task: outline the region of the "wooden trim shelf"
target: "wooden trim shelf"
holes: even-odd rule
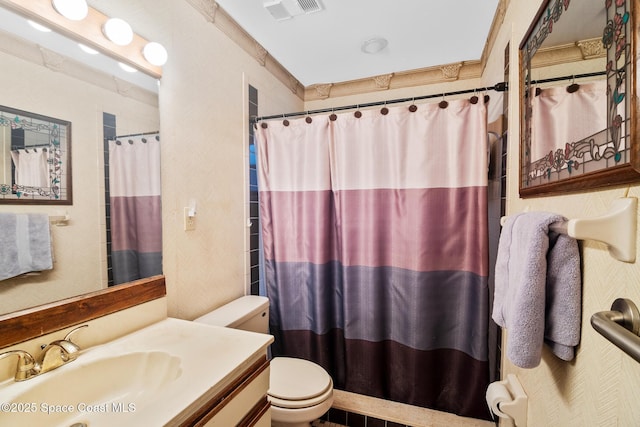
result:
[[[75,297],[7,314],[0,316],[0,348],[6,347],[38,337],[67,327],[85,322],[166,296],[165,277],[160,275],[149,278],[142,279]]]

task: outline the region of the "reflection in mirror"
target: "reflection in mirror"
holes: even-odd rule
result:
[[[65,205],[0,203],[0,212],[25,213],[45,213],[53,217],[69,215],[70,220],[63,226],[52,225],[51,232],[54,259],[53,268],[36,275],[22,276],[0,281],[0,315],[105,289],[109,286],[111,243],[109,220],[105,214],[108,208],[108,186],[105,180],[108,171],[106,138],[160,129],[157,80],[139,72],[122,78],[123,72],[115,62],[108,67],[106,54],[90,55],[82,51],[75,42],[60,44],[59,34],[38,32],[28,25],[25,19],[0,8],[0,59],[3,81],[0,104],[21,110],[66,120],[72,124],[73,156],[67,159],[67,165],[73,169],[73,204]],[[104,116],[109,116],[113,120],[105,121]]]
[[[3,160],[0,166],[0,203],[72,204],[71,171],[71,123],[69,122],[7,107],[0,106],[0,156]]]
[[[109,168],[110,220],[111,250],[111,272],[112,284],[120,284],[147,277],[162,274],[161,178],[160,167],[160,136],[157,131],[143,134],[118,136],[108,142]]]
[[[599,148],[605,146],[607,122],[606,109],[607,98],[606,93],[606,83],[603,79],[593,82],[564,84],[566,85],[536,90],[531,99],[531,142],[530,149],[531,165],[528,176],[531,184],[537,179],[541,182],[545,179],[549,179],[548,175],[553,165],[557,164],[558,173],[565,172],[569,175],[583,164],[585,168],[594,166],[595,160],[591,153],[590,141],[595,140]]]
[[[521,157],[520,193],[522,197],[584,190],[599,186],[620,184],[639,180],[638,163],[633,148],[634,117],[631,117],[635,76],[632,71],[636,35],[631,31],[635,18],[632,8],[633,2],[622,0],[615,1],[587,0],[579,2],[560,0],[547,0],[543,4],[520,47],[522,84]]]

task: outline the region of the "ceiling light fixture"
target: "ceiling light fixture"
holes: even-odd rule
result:
[[[85,0],[52,0],[52,4],[54,8],[58,13],[66,18],[71,20],[78,21],[83,20],[88,14],[88,6]]]
[[[133,41],[133,31],[130,25],[125,21],[119,18],[111,18],[106,21],[103,27],[103,32],[106,37],[110,40],[117,45],[121,46],[125,46],[129,44]]]
[[[380,37],[373,37],[367,40],[362,43],[361,48],[362,52],[369,54],[374,54],[378,53],[384,49],[385,49],[389,42],[384,38]]]
[[[151,64],[157,66],[161,66],[165,64],[168,58],[168,54],[165,48],[160,43],[154,42],[148,42],[143,49],[143,55],[146,60]]]
[[[62,10],[61,3],[56,3],[60,0],[10,0],[6,1],[0,0],[1,5],[7,3],[7,7],[12,11],[32,20],[31,26],[35,26],[45,31],[49,31],[43,25],[51,29],[64,29],[65,35],[74,40],[111,58],[132,66],[137,70],[157,79],[162,78],[162,67],[154,65],[143,56],[144,47],[151,41],[133,32],[131,26],[121,19],[112,19],[90,5],[96,0],[84,0],[89,4],[87,16],[83,21],[69,21],[56,10]],[[150,61],[159,62],[158,58],[154,59],[150,56]]]

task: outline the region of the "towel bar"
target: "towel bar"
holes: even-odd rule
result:
[[[591,324],[594,329],[638,362],[640,362],[640,323],[640,313],[637,307],[631,300],[620,298],[614,301],[611,307],[611,311],[607,311],[595,313],[591,318]]]
[[[567,221],[551,224],[550,229],[559,233],[566,234],[578,240],[595,240],[606,244],[610,255],[615,259],[625,262],[634,262],[636,257],[637,206],[639,201],[634,197],[622,197],[614,200],[608,214],[596,218],[580,219],[571,219]],[[502,217],[500,225],[504,225],[506,217]]]

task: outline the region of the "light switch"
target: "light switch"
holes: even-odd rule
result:
[[[185,207],[184,210],[184,230],[187,231],[191,231],[195,230],[196,226],[196,219],[195,215],[191,216],[189,215],[191,210],[189,207]]]

